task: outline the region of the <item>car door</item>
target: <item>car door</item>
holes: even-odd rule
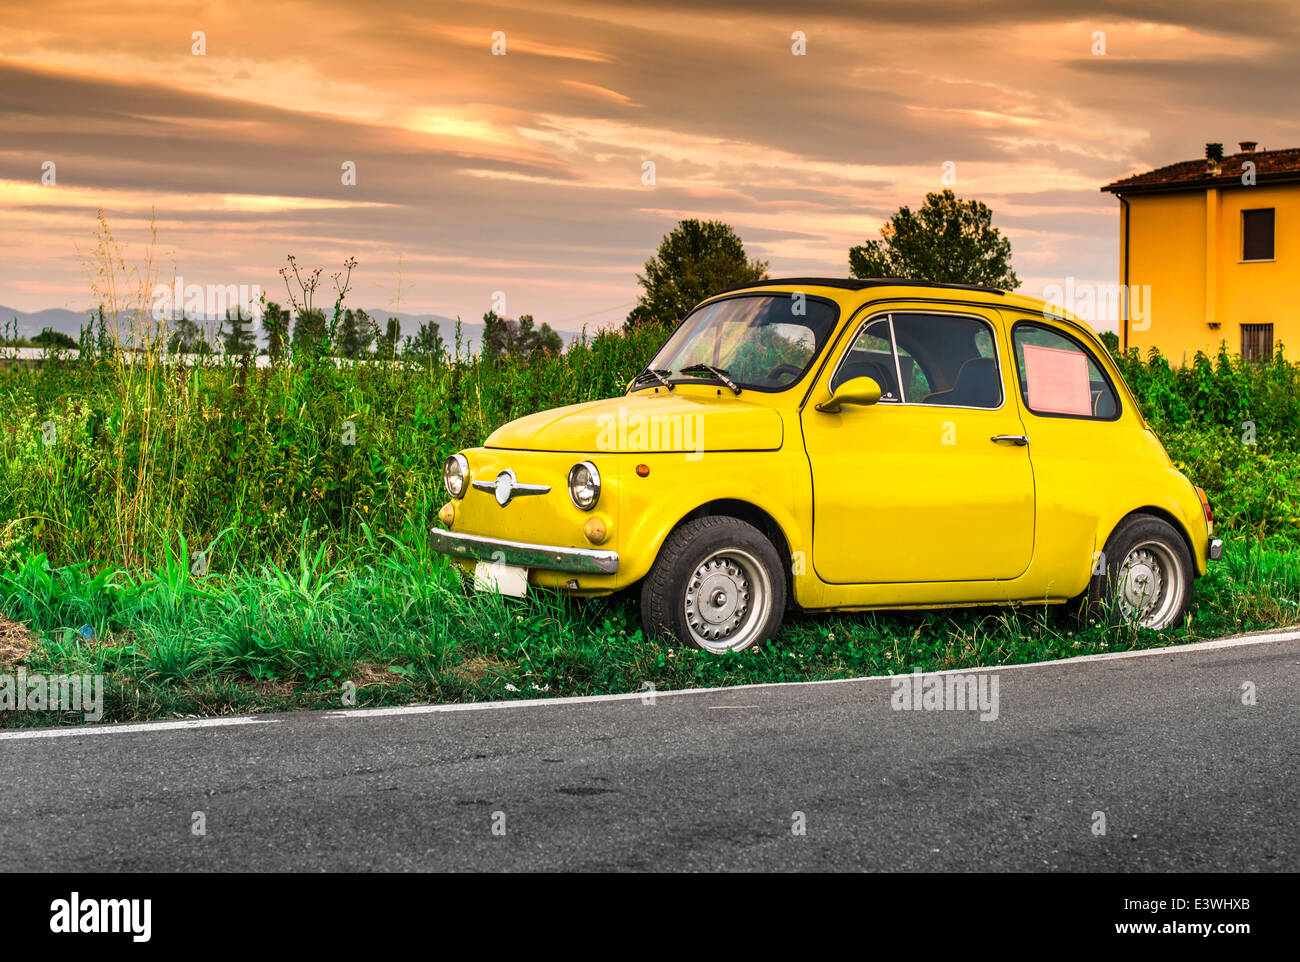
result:
[[[801,417],[813,488],[813,567],[823,581],[834,584],[949,582],[1013,579],[1027,569],[1034,549],[1035,487],[1024,429],[1008,375],[1013,363],[1001,315],[990,309],[961,307],[950,309],[918,308],[878,311],[853,322],[836,356],[823,370]],[[869,406],[843,406],[839,413],[820,412],[812,404],[849,378],[871,376],[881,384],[881,401]]]

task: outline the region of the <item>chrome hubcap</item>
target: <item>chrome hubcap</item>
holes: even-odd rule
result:
[[[771,610],[771,587],[767,572],[755,557],[740,549],[725,549],[713,553],[702,562],[688,579],[684,602],[685,619],[694,644],[713,653],[743,649],[755,641]]]
[[[1181,607],[1184,585],[1180,562],[1174,553],[1161,543],[1153,541],[1138,545],[1127,556],[1119,573],[1118,600],[1121,615],[1127,623],[1158,630],[1168,627]]]

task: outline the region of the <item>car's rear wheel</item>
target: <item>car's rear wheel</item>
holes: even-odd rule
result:
[[[1165,520],[1149,515],[1134,515],[1123,522],[1112,534],[1104,549],[1102,571],[1093,577],[1089,590],[1089,612],[1092,617],[1117,616],[1121,623],[1160,631],[1180,625],[1191,604],[1194,572],[1191,554],[1180,533]]]
[[[641,603],[643,626],[648,637],[669,636],[697,648],[719,654],[729,651],[741,651],[776,635],[783,619],[787,589],[785,567],[769,539],[753,525],[731,517],[707,517],[691,520],[674,531],[666,540],[650,573],[643,581]]]

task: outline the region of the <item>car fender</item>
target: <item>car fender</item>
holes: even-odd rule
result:
[[[1143,496],[1137,500],[1127,491],[1110,499],[1104,512],[1100,517],[1096,533],[1094,552],[1102,551],[1111,535],[1125,518],[1134,513],[1150,513],[1172,523],[1185,540],[1191,553],[1197,577],[1207,573],[1209,534],[1203,510],[1194,488],[1188,479],[1175,468],[1171,467],[1160,472],[1164,477],[1161,483],[1129,489],[1143,491]]]
[[[808,558],[809,543],[806,532],[810,530],[810,508],[808,468],[805,460],[778,456],[774,453],[723,452],[705,454],[716,470],[702,470],[699,462],[691,463],[681,454],[644,455],[634,456],[620,473],[624,479],[620,487],[620,515],[625,521],[619,541],[621,581],[626,584],[643,578],[651,569],[667,536],[685,519],[705,505],[719,501],[737,501],[753,507],[769,516],[781,531],[793,556],[790,560],[795,577],[813,577],[810,563],[799,566],[800,557]],[[647,485],[639,491],[634,461],[648,466]]]

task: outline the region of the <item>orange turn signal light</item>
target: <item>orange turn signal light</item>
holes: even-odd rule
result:
[[[584,532],[589,541],[595,544],[601,544],[606,540],[608,533],[606,522],[601,518],[597,516],[589,519],[584,526]]]
[[[635,470],[638,476],[643,477],[647,477],[650,472],[649,466],[643,463],[637,465]]]
[[[1213,534],[1213,518],[1212,509],[1205,491],[1200,487],[1196,485],[1195,489],[1202,506],[1205,517],[1210,534]]]

